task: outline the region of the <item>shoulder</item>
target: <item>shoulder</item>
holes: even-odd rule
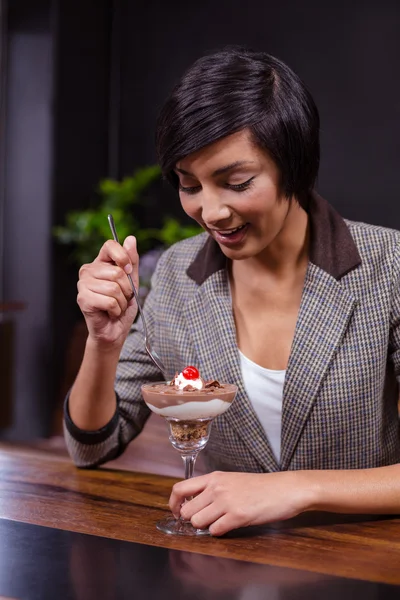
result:
[[[162,258],[163,262],[171,262],[181,261],[183,265],[189,266],[206,242],[209,236],[206,232],[204,232],[197,235],[174,244],[163,253]]]
[[[362,259],[368,257],[387,255],[391,257],[397,252],[400,245],[400,231],[393,229],[345,219],[345,222],[348,227],[353,239],[356,244]]]
[[[361,260],[361,268],[354,271],[348,276],[351,278],[360,276],[362,280],[366,280],[371,284],[374,280],[381,290],[388,284],[392,289],[397,287],[400,281],[400,231],[393,229],[364,223],[345,220],[358,250]]]
[[[155,277],[158,283],[161,279],[164,283],[167,279],[170,285],[176,284],[181,285],[186,282],[192,282],[187,274],[187,270],[205,244],[210,236],[205,232],[195,236],[176,243],[166,250],[161,256],[158,262]]]

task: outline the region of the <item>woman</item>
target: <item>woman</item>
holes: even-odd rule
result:
[[[145,307],[152,343],[171,373],[190,363],[198,366],[203,376],[238,384],[238,397],[229,412],[215,420],[212,436],[204,452],[212,473],[175,484],[170,501],[172,511],[219,536],[233,528],[289,518],[308,510],[354,513],[400,513],[400,446],[397,407],[397,379],[400,373],[400,234],[395,231],[343,220],[328,203],[313,192],[319,164],[319,119],[316,105],[298,77],[283,63],[268,55],[234,48],[203,58],[190,68],[163,107],[157,128],[157,149],[163,173],[177,189],[184,211],[204,227],[206,233],[173,246],[161,257]],[[136,314],[126,273],[138,281],[138,257],[134,237],[127,237],[123,247],[109,240],[92,263],[81,267],[78,300],[90,330],[84,360],[66,405],[66,437],[71,455],[79,466],[93,466],[118,456],[141,429],[150,413],[139,395],[141,383],[161,378],[143,349],[140,320],[131,327]],[[196,496],[181,508],[184,497]]]

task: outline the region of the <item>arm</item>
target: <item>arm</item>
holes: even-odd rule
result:
[[[84,355],[78,375],[69,395],[68,406],[70,418],[78,428],[88,431],[95,431],[105,426],[112,418],[117,408],[114,383],[120,352],[118,347],[105,348],[97,345],[89,336],[86,345]]]
[[[134,238],[130,237],[125,242],[124,248],[111,240],[104,244],[95,260],[91,263],[81,267],[79,274],[77,301],[85,318],[88,330],[88,337],[81,367],[70,393],[68,401],[69,416],[74,424],[81,430],[95,431],[106,425],[115,413],[116,407],[114,388],[114,381],[120,352],[132,322],[136,316],[137,308],[131,298],[132,294],[126,274],[130,270],[137,286],[138,279],[138,257]]]
[[[292,471],[264,474],[216,472],[180,482],[174,486],[170,500],[170,506],[173,513],[191,520],[194,526],[202,528],[209,526],[212,535],[222,535],[235,528],[268,523],[291,518],[303,512],[314,510],[340,513],[369,514],[400,514],[400,464],[375,469],[318,471]],[[193,495],[194,499],[180,507],[185,498]]]
[[[73,389],[80,412],[90,425],[85,428],[78,427],[71,417],[69,410],[69,397],[65,402],[64,432],[68,450],[76,465],[82,467],[93,467],[118,457],[125,449],[131,440],[139,434],[150,414],[149,410],[142,400],[140,388],[143,383],[160,379],[160,374],[148,357],[144,349],[141,321],[139,319],[133,326],[118,357],[98,349],[92,350],[89,340],[85,352],[90,360],[83,361],[80,376]],[[154,338],[154,326],[151,291],[145,305],[146,320],[150,337]],[[85,393],[91,390],[91,402],[85,402]],[[104,401],[101,414],[98,410],[101,401]],[[99,395],[95,394],[98,385]]]
[[[143,378],[147,380],[159,378],[159,373],[152,366],[143,348],[142,325],[140,320],[132,325],[136,314],[136,305],[130,298],[132,294],[124,269],[129,261],[133,266],[132,277],[137,286],[138,279],[136,246],[133,238],[127,238],[123,248],[111,240],[105,244],[94,262],[82,268],[80,274],[78,302],[85,317],[89,332],[84,356],[79,373],[65,404],[64,432],[68,450],[77,466],[95,466],[121,454],[131,439],[140,432],[150,412],[141,400],[140,388]],[[153,304],[151,292],[145,306],[149,334],[153,337],[154,331]]]
[[[317,510],[340,513],[381,514],[400,514],[400,464],[370,469],[337,471],[310,471],[298,472],[299,480],[303,476],[302,484],[312,491],[313,502],[304,510]]]

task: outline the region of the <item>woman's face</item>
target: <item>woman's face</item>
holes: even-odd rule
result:
[[[291,204],[279,191],[279,172],[277,166],[267,153],[253,143],[248,131],[244,130],[222,139],[184,158],[177,163],[175,170],[179,178],[179,194],[184,211],[201,225],[218,243],[224,254],[230,259],[241,260],[260,255],[278,238],[284,227]]]

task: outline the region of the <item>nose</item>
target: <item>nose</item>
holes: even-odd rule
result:
[[[203,193],[202,210],[202,219],[205,224],[209,226],[214,226],[230,219],[232,212],[229,206],[222,201],[222,199],[215,194],[211,194]]]

